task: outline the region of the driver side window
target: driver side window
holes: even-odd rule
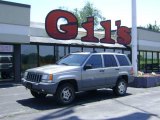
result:
[[[92,65],[92,69],[97,68],[101,68],[102,66],[102,60],[101,55],[92,55],[86,63],[86,66],[88,64]]]

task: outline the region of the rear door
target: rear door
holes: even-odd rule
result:
[[[119,74],[122,75],[129,75],[131,71],[131,64],[129,60],[126,55],[116,55],[116,57],[119,63],[121,70],[120,68]]]
[[[107,85],[111,85],[116,83],[118,76],[119,71],[119,67],[118,66],[114,55],[110,54],[105,54],[103,55],[104,65],[104,71],[105,75],[104,73],[105,83]]]

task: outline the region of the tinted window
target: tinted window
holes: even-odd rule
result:
[[[117,66],[116,60],[115,59],[113,55],[105,55],[103,56],[104,58],[104,63],[105,67],[113,67]]]
[[[22,65],[21,63],[22,69],[20,70],[25,71],[27,69],[37,67],[38,65],[38,54],[37,56],[38,50],[37,45],[21,45],[21,59]]]
[[[120,66],[126,66],[130,65],[127,59],[124,55],[116,55],[117,58],[119,62]]]
[[[82,51],[82,48],[80,47],[70,47],[70,53],[78,52]]]
[[[54,47],[52,46],[46,46],[40,45],[39,48],[39,65],[42,66],[47,64],[51,64],[55,63],[54,51]]]
[[[84,61],[88,58],[89,55],[87,54],[72,54],[68,55],[61,59],[57,64],[62,65],[67,65],[78,66],[82,65]]]
[[[55,51],[56,61],[61,59],[62,58],[66,55],[68,55],[68,47],[62,46],[55,46]]]
[[[85,48],[84,46],[83,51],[84,52],[92,52],[93,50],[93,48]]]
[[[98,68],[102,67],[102,62],[101,55],[92,55],[89,59],[86,64],[91,64],[92,66],[92,68]]]

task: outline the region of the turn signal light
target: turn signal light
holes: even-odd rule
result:
[[[49,80],[53,80],[53,75],[51,73],[49,76]]]

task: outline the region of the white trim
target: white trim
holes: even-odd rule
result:
[[[30,39],[29,36],[25,35],[21,35],[7,34],[1,34],[0,32],[0,43],[16,43],[20,44],[23,43],[30,43]]]
[[[154,41],[142,40],[138,40],[138,44],[139,50],[147,50],[156,51],[160,51],[160,42]]]
[[[41,43],[46,43],[50,44],[48,43],[61,44],[74,45],[78,45],[93,46],[98,46],[96,47],[100,46],[112,48],[114,47],[121,48],[126,48],[124,46],[117,43],[116,44],[112,44],[98,43],[84,42],[83,42],[80,40],[75,39],[71,40],[57,40],[52,38],[46,37],[36,37],[30,36],[30,42]]]
[[[25,36],[29,34],[29,26],[22,26],[18,25],[4,24],[0,23],[0,34],[8,34],[21,35],[25,35]]]

